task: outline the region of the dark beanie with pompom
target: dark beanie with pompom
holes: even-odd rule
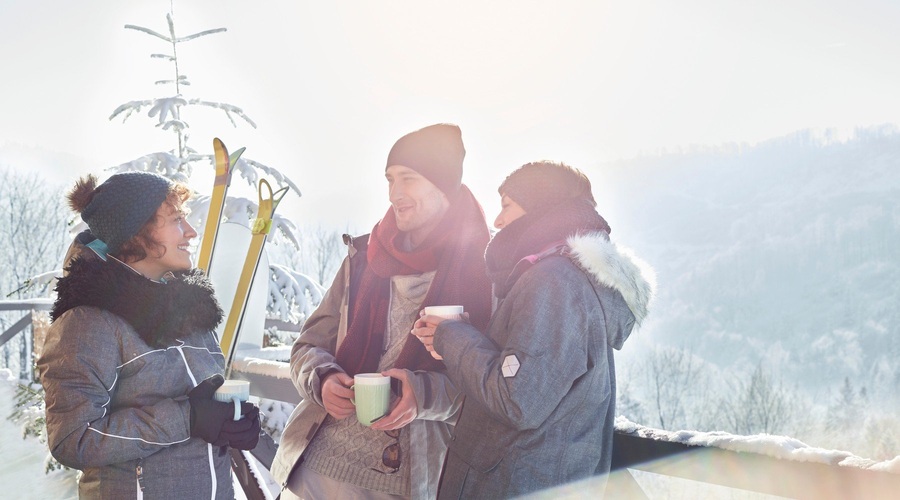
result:
[[[465,150],[462,140],[460,128],[452,124],[435,124],[407,134],[399,139],[392,148],[387,159],[386,168],[395,165],[400,165],[412,169],[427,179],[448,196],[455,195],[461,184],[462,173]]]
[[[155,214],[167,196],[172,181],[163,176],[147,172],[127,172],[114,175],[98,186],[96,177],[92,175],[79,179],[68,195],[69,206],[75,211],[79,213],[93,235],[105,243],[110,254],[117,254],[123,244],[132,238]]]
[[[593,196],[589,179],[579,170],[560,162],[546,161],[539,161],[526,164],[513,171],[500,186],[498,191],[501,196],[506,195],[522,207],[526,213],[533,213],[547,209],[564,202],[576,199],[581,199],[587,202],[592,206],[596,206],[596,202]]]

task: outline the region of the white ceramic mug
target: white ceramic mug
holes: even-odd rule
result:
[[[221,387],[217,389],[213,396],[216,401],[225,402],[233,402],[235,407],[234,414],[234,421],[242,419],[241,408],[241,403],[249,400],[250,390],[250,382],[242,380],[226,380]]]
[[[442,306],[428,306],[424,308],[425,315],[429,315],[438,316],[447,319],[456,320],[463,319],[464,307],[460,305],[444,305]]]

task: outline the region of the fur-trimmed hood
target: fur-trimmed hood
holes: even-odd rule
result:
[[[649,312],[649,307],[655,293],[656,277],[653,268],[629,251],[614,244],[605,233],[588,233],[569,237],[567,241],[572,259],[595,281],[618,291],[622,296],[635,318],[635,327],[639,327]]]
[[[165,283],[150,280],[114,258],[103,260],[91,250],[83,246],[81,241],[76,240],[69,252],[65,276],[59,279],[56,287],[57,297],[51,312],[51,319],[55,320],[69,310],[81,306],[88,306],[106,310],[122,318],[131,325],[148,345],[156,347],[170,345],[174,339],[198,331],[214,330],[223,317],[223,312],[215,298],[211,284],[200,270],[177,274]]]

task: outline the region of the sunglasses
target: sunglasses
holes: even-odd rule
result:
[[[400,429],[384,431],[386,435],[394,440],[394,442],[385,447],[382,453],[382,464],[390,470],[386,472],[375,468],[371,468],[369,469],[382,474],[393,474],[399,471],[401,463],[401,447],[399,441]]]

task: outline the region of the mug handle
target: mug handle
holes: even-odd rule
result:
[[[233,420],[238,421],[243,417],[241,413],[241,400],[236,397],[231,399],[234,405],[234,416]]]
[[[355,390],[354,392],[354,396],[351,396],[350,400],[351,402],[354,406],[356,405],[355,400]],[[354,384],[349,387],[350,390],[354,390],[355,386],[355,384]]]

